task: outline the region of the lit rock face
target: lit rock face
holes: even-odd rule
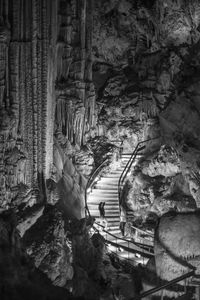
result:
[[[48,202],[52,204],[59,202],[63,210],[69,218],[70,215],[79,218],[79,219],[84,216],[84,207],[85,205],[84,201],[86,182],[86,178],[82,173],[86,173],[91,172],[93,165],[88,165],[86,170],[81,169],[80,172],[75,166],[75,162],[73,165],[72,158],[68,156],[63,148],[57,143],[54,144],[54,163],[51,178],[47,183],[48,193],[49,197]],[[88,158],[85,154],[81,164],[85,165],[86,161],[93,163],[93,157],[90,155]],[[79,163],[79,170],[81,165]],[[79,158],[81,159],[82,154]],[[86,159],[84,160],[85,155]]]
[[[175,213],[169,213],[161,217],[155,235],[155,247],[154,245],[156,267],[157,275],[161,277],[162,279],[171,280],[189,271],[194,267],[196,268],[196,274],[200,274],[200,239],[199,235],[200,225],[200,218],[199,213],[185,213],[181,214]]]
[[[167,145],[162,145],[159,150],[153,154],[147,156],[140,162],[140,166],[133,168],[131,175],[130,175],[124,188],[124,204],[133,211],[135,216],[140,217],[144,220],[152,213],[160,216],[170,210],[187,211],[194,210],[198,205],[199,181],[198,172],[194,173],[194,167],[197,163],[198,156],[193,156],[193,164],[189,159],[187,160],[181,155],[179,150]],[[188,155],[192,158],[191,153]]]
[[[50,175],[50,168],[52,157],[52,142],[51,138],[53,133],[51,122],[52,122],[53,100],[52,93],[53,87],[52,83],[55,79],[52,70],[52,66],[56,55],[51,50],[55,45],[55,36],[56,28],[52,26],[47,27],[48,19],[54,19],[53,15],[57,5],[41,1],[39,4],[34,1],[26,3],[26,8],[22,3],[23,1],[12,3],[12,1],[2,1],[2,5],[0,31],[1,53],[0,74],[0,106],[1,114],[0,137],[1,167],[0,176],[1,180],[0,207],[5,209],[13,205],[12,201],[18,194],[22,183],[32,194],[32,201],[37,203],[39,188],[44,193],[43,179]]]
[[[153,160],[148,164],[147,163],[147,167],[144,166],[142,172],[147,175],[153,177],[160,175],[166,177],[170,177],[174,176],[179,173],[180,173],[180,163],[179,159],[178,154],[174,149],[165,145],[163,145],[159,151],[155,159],[151,159]]]
[[[22,200],[31,202],[30,206],[43,201],[46,196],[48,200],[52,197],[46,195],[49,191],[46,187],[46,180],[52,177],[54,166],[53,156],[54,150],[53,146],[54,142],[53,135],[57,138],[60,134],[65,140],[65,152],[71,156],[70,148],[74,148],[73,157],[78,151],[77,168],[84,173],[84,164],[89,165],[85,173],[90,174],[92,163],[81,148],[95,131],[96,122],[95,107],[95,93],[92,81],[91,44],[92,26],[92,10],[91,1],[82,1],[80,6],[78,0],[68,4],[64,1],[42,1],[38,2],[34,0],[25,4],[20,0],[16,2],[2,0],[2,9],[0,13],[0,48],[1,52],[0,75],[0,149],[1,156],[0,167],[0,210],[18,206],[14,199],[21,197],[21,187],[24,186],[29,197]],[[58,138],[58,143],[63,146],[62,141]]]
[[[45,273],[54,285],[65,287],[68,281],[72,279],[74,273],[72,265],[72,252],[70,242],[68,238],[67,240],[66,233],[64,227],[64,221],[60,212],[54,207],[49,206],[45,209],[44,213],[31,228],[27,231],[23,237],[23,242],[26,249],[27,254],[33,259],[35,266]]]

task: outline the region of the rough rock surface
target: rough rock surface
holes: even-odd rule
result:
[[[181,148],[177,148],[167,145],[162,145],[158,152],[146,156],[140,164],[140,167],[135,166],[124,187],[123,198],[124,207],[127,207],[134,212],[135,217],[139,219],[142,218],[144,222],[150,215],[154,214],[160,216],[170,210],[179,211],[181,212],[195,210],[199,205],[198,194],[199,196],[199,190],[198,155],[192,156],[193,151],[188,151],[185,155]]]
[[[62,289],[58,287],[53,286],[51,282],[42,272],[35,268],[33,264],[27,256],[22,248],[20,238],[16,229],[16,218],[12,212],[8,212],[0,215],[0,285],[0,299],[19,300],[27,299],[27,294],[30,299],[49,299],[54,300],[75,299],[66,289]]]
[[[200,219],[199,212],[194,213],[169,213],[163,216],[160,220],[158,226],[156,230],[154,251],[155,249],[155,257],[156,267],[157,273],[162,279],[171,280],[185,273],[194,268],[196,268],[196,274],[199,275],[200,259],[200,253],[199,242],[200,244],[199,233]]]
[[[52,282],[55,285],[63,287],[67,286],[67,281],[70,281],[72,278],[74,273],[72,265],[72,254],[71,243],[66,234],[64,221],[61,213],[55,208],[57,207],[49,206],[45,208],[45,209],[43,214],[31,228],[27,230],[23,238],[23,243],[25,248],[28,255],[33,259],[35,266],[45,273]]]
[[[110,154],[117,159],[121,143],[125,152],[132,152],[139,141],[161,135],[159,142],[148,144],[144,160],[139,162],[141,169],[133,170],[125,189],[125,206],[133,210],[136,218],[145,220],[150,216],[159,216],[171,209],[181,211],[193,210],[200,206],[200,137],[199,133],[200,55],[200,4],[198,0],[151,0],[104,0],[100,1],[84,0],[61,1],[34,0],[30,1],[18,0],[1,0],[0,13],[0,211],[15,209],[18,217],[18,228],[21,235],[33,237],[28,247],[34,257],[35,261],[54,283],[64,286],[67,278],[71,278],[73,272],[67,250],[64,223],[70,217],[81,219],[84,215],[84,192],[88,178],[93,170]],[[80,290],[82,294],[86,293],[90,283],[95,284],[87,291],[90,298],[99,282],[94,282],[92,277],[95,273],[93,263],[89,266],[90,258],[86,263],[81,255],[80,260],[73,254],[81,268],[76,274],[80,284]],[[74,240],[79,253],[81,245],[89,247],[88,256],[93,260],[97,252],[85,232],[82,237],[74,232]],[[57,204],[52,210],[43,209],[46,203]],[[114,159],[110,159],[111,166],[115,164]],[[102,293],[98,289],[97,298]],[[35,229],[44,226],[44,230]],[[60,216],[63,211],[64,219]],[[65,265],[69,266],[63,271]]]

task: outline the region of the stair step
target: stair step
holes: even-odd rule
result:
[[[117,182],[118,181],[120,176],[122,172],[118,173],[110,174],[108,176],[108,174],[101,178],[98,182],[104,181],[108,181],[109,179],[110,182],[114,181],[112,182]]]
[[[118,217],[114,218],[110,217],[112,218],[108,217],[106,217],[107,221],[108,221],[109,227],[112,226],[119,226],[119,218]]]
[[[103,180],[99,181],[96,185],[96,186],[103,185],[109,186],[113,186],[117,187],[118,186],[118,182],[119,180],[114,181],[110,180]]]
[[[119,224],[116,226],[110,226],[110,230],[119,230]]]
[[[119,220],[117,221],[108,221],[108,227],[117,226],[119,226]]]
[[[107,183],[101,182],[103,183],[99,183],[98,186],[97,184],[95,188],[100,188],[105,187],[107,189],[113,189],[111,190],[116,189],[118,189],[118,184],[116,183]]]
[[[118,202],[118,194],[115,195],[111,194],[107,194],[101,195],[97,193],[95,194],[91,193],[88,197],[88,201],[96,202],[98,203],[105,200],[105,201]]]
[[[119,214],[115,213],[108,213],[106,214],[105,215],[106,220],[107,218],[107,222],[117,221],[119,225],[119,218],[120,220]],[[91,216],[95,217],[93,218],[98,218],[98,219],[100,218],[99,213],[100,212],[96,212],[91,210],[90,212]]]
[[[119,206],[117,202],[116,204],[114,203],[115,204],[106,203],[104,209],[105,207],[105,211],[115,210],[119,211]],[[92,208],[90,209],[95,209],[95,210],[97,209],[99,204],[98,203],[92,204],[93,203],[88,203],[88,207]]]
[[[111,206],[119,206],[119,202],[118,199],[114,199],[114,200],[107,198],[103,197],[105,198],[99,199],[98,200],[98,201],[92,198],[89,199],[87,203],[91,205],[96,205],[98,206],[102,201],[105,202],[106,207]]]
[[[99,187],[95,186],[94,189],[96,189],[103,190],[112,192],[113,190],[116,191],[116,187],[114,186],[108,186],[108,187],[103,185],[101,186],[97,186]]]
[[[104,200],[106,208],[113,207],[118,208],[119,211],[119,203],[118,201],[114,201],[110,202],[109,200],[105,199],[104,198],[105,202]],[[88,206],[97,206],[95,207],[99,206],[100,202],[103,202],[101,201],[97,201],[99,202],[93,201],[88,201]]]
[[[118,197],[118,190],[116,191],[110,190],[112,191],[107,190],[105,191],[101,189],[93,189],[91,193],[88,194],[88,197],[92,195],[93,196],[95,197],[98,196],[102,198],[106,196],[108,196],[108,198],[113,198],[111,197],[115,198]]]
[[[109,207],[107,207],[105,208],[105,212],[106,216],[108,214],[114,213],[113,214],[115,213],[116,215],[116,213],[119,214],[119,210],[117,206],[113,207],[113,206]],[[97,205],[92,205],[88,204],[88,207],[91,213],[93,212],[97,212],[97,214],[99,213],[99,209],[98,209]]]
[[[114,190],[110,190],[98,189],[93,189],[93,191],[92,192],[96,194],[100,193],[99,192],[105,195],[107,194],[109,195],[113,194],[111,195],[118,195],[118,191]]]
[[[88,198],[88,199],[87,203],[90,204],[88,203],[93,204],[97,204],[97,206],[100,202],[104,201],[102,202],[106,202],[106,205],[114,205],[112,204],[117,205],[115,204],[119,205],[119,202],[118,197],[105,197],[105,196],[103,197],[91,195]]]
[[[104,201],[102,200],[107,199],[111,201],[118,201],[118,192],[117,194],[107,193],[103,193],[102,195],[99,193],[91,193],[88,197],[88,202],[90,198],[91,199],[94,201],[100,202],[99,201],[99,200]]]
[[[108,182],[112,184],[115,183],[113,184],[118,183],[119,179],[117,178],[113,179],[105,177],[104,176],[101,180],[101,181],[98,182],[103,182],[107,183]]]
[[[105,217],[107,220],[108,222],[110,219],[114,219],[112,220],[114,221],[118,220],[119,223],[119,212],[107,212],[106,214],[105,212]],[[97,218],[100,218],[99,212],[94,210],[91,210],[90,213],[91,215]]]

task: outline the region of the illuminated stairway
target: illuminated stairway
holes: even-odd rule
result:
[[[108,222],[109,232],[115,235],[119,234],[121,237],[121,233],[119,229],[120,217],[119,209],[118,188],[118,184],[119,178],[124,168],[130,157],[130,154],[123,154],[120,165],[114,170],[100,178],[87,198],[87,204],[91,215],[96,218],[97,222],[99,219],[99,213],[98,206],[101,201],[105,202],[105,216]]]
[[[118,165],[115,170],[112,170],[108,173],[100,178],[93,187],[92,191],[88,194],[87,199],[87,205],[90,212],[91,216],[95,217],[97,223],[100,223],[99,212],[98,207],[100,202],[105,202],[105,217],[107,221],[107,231],[111,234],[108,234],[100,229],[103,229],[95,224],[102,234],[107,241],[113,242],[113,245],[108,245],[110,249],[115,252],[121,257],[133,259],[138,262],[144,262],[144,258],[141,256],[130,251],[131,252],[124,250],[121,246],[130,248],[140,251],[141,249],[133,244],[129,241],[120,239],[123,238],[121,232],[119,228],[120,224],[120,215],[118,193],[118,185],[119,179],[127,163],[130,158],[131,154],[122,154],[121,161]],[[115,247],[117,243],[118,247]]]

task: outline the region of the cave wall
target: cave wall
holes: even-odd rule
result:
[[[92,81],[92,42],[91,38],[92,28],[92,1],[81,0],[83,1],[60,1],[58,11],[58,36],[56,48],[57,56],[56,96],[55,132],[56,133],[58,140],[60,135],[65,136],[70,143],[80,145],[85,143],[86,141],[85,133],[89,134],[89,129],[95,126],[95,114],[94,110],[95,106],[95,93]]]
[[[46,186],[46,180],[52,177],[54,173],[62,173],[62,168],[57,171],[53,161],[56,155],[56,145],[59,145],[64,164],[67,156],[70,152],[68,147],[75,149],[73,154],[86,142],[91,133],[91,128],[95,127],[96,118],[95,113],[95,94],[92,79],[91,35],[92,29],[92,1],[80,0],[82,1],[34,0],[30,1],[20,0],[15,1],[9,0],[1,0],[0,5],[0,100],[0,149],[1,153],[0,174],[0,209],[16,206],[23,202],[31,205],[40,202],[49,201],[49,190]]]
[[[68,199],[74,199],[83,206],[83,194],[86,182],[85,177],[89,176],[97,158],[94,157],[100,135],[107,141],[119,145],[119,141],[124,143],[124,149],[131,152],[138,141],[161,134],[165,143],[180,148],[185,145],[185,149],[198,148],[199,135],[198,131],[199,119],[198,86],[199,55],[198,51],[199,39],[200,7],[198,1],[175,1],[171,0],[150,2],[146,1],[104,1],[100,3],[90,0],[58,0],[44,1],[1,0],[0,11],[0,121],[0,149],[1,153],[0,174],[0,208],[4,209],[24,203],[28,205],[46,201],[52,203],[68,194]],[[101,150],[99,155],[103,157]]]
[[[52,142],[53,126],[54,88],[53,88],[55,56],[56,28],[55,26],[57,5],[56,1],[5,1],[1,0],[1,7],[1,91],[0,95],[1,115],[1,124],[0,128],[1,144],[1,206],[14,202],[20,192],[25,196],[31,193],[31,201],[36,201],[39,197],[39,190],[44,194],[44,179],[50,175],[50,165],[52,161]]]

